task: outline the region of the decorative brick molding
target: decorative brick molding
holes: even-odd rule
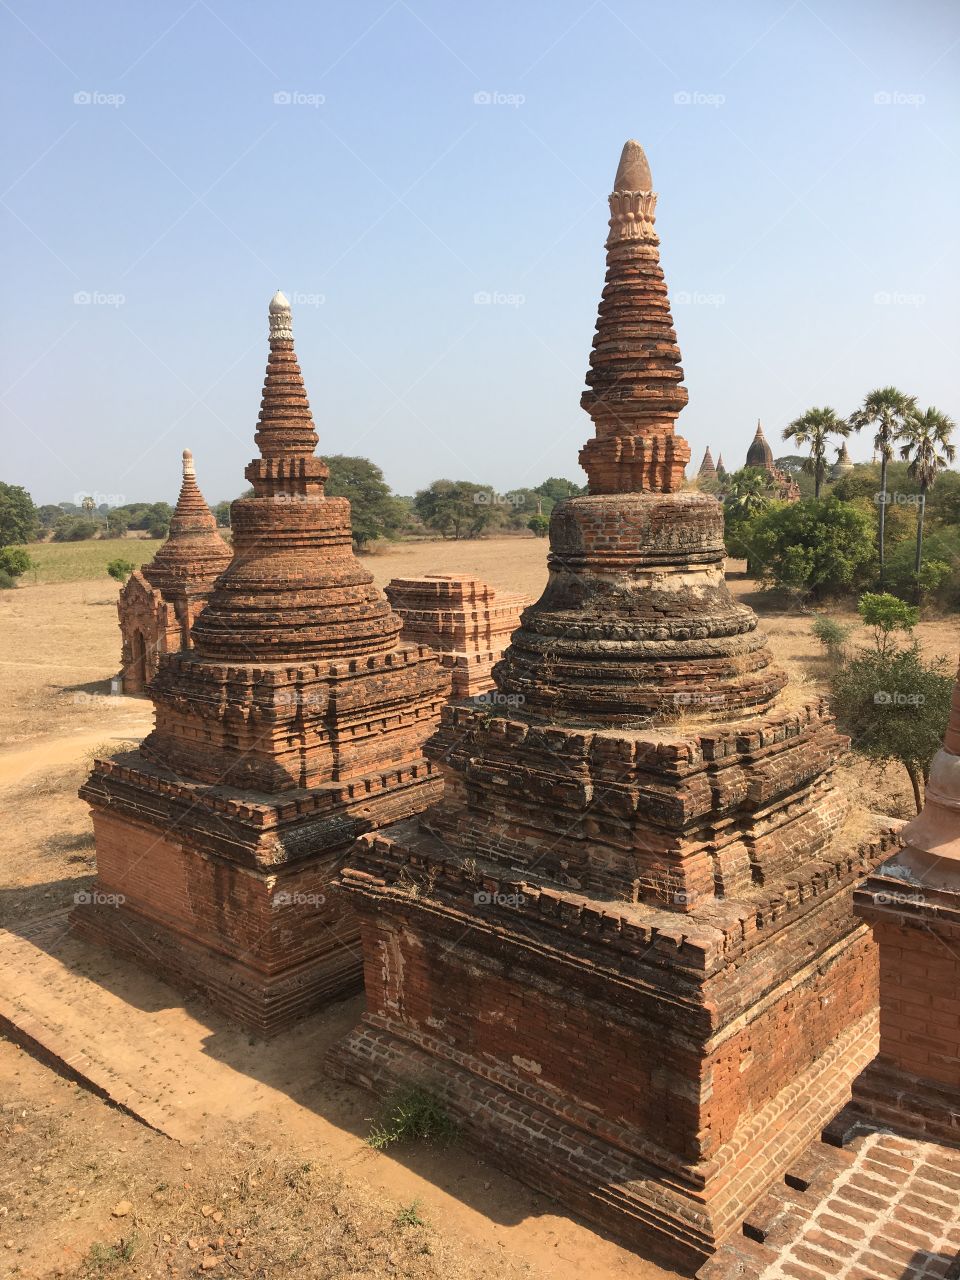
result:
[[[447,575],[428,575],[421,577],[393,579],[385,588],[385,594],[403,623],[402,638],[411,643],[428,645],[439,653],[442,665],[450,671],[454,699],[469,698],[494,689],[492,668],[502,655],[519,623],[520,613],[526,602],[521,595],[497,591],[479,579]]]

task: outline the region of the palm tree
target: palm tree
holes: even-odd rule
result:
[[[923,412],[916,410],[908,418],[897,436],[903,443],[900,452],[902,461],[909,461],[908,472],[918,483],[920,492],[918,509],[915,568],[917,598],[919,602],[925,506],[927,490],[932,486],[938,473],[955,460],[956,449],[949,439],[956,425],[949,416],[931,406]]]
[[[727,528],[732,530],[737,523],[745,522],[768,506],[775,493],[772,476],[763,468],[745,467],[728,477],[724,505],[728,517]],[[746,556],[746,571],[749,576],[752,572],[752,562],[748,546],[743,546]]]
[[[916,412],[916,399],[890,385],[870,392],[865,398],[862,406],[853,413],[849,419],[852,430],[858,431],[865,427],[876,428],[873,443],[874,457],[879,454],[881,468],[878,525],[879,584],[883,590],[885,576],[885,510],[887,502],[887,480],[888,466],[893,457],[894,446],[908,418]]]
[[[800,447],[809,446],[810,456],[805,465],[809,473],[814,474],[815,498],[819,499],[822,485],[827,469],[826,457],[829,438],[832,434],[845,438],[855,429],[848,421],[840,417],[831,407],[812,408],[783,430],[783,439],[792,439]]]

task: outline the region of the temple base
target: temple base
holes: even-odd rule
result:
[[[411,1083],[425,1086],[439,1099],[465,1135],[499,1165],[641,1253],[692,1275],[741,1224],[749,1209],[782,1170],[787,1169],[849,1096],[849,1071],[869,1061],[876,1044],[876,1015],[869,1015],[845,1031],[828,1051],[743,1125],[711,1163],[715,1177],[683,1177],[641,1159],[584,1127],[592,1119],[567,1101],[558,1115],[556,1101],[534,1086],[516,1080],[511,1084],[487,1061],[457,1053],[444,1054],[442,1045],[371,1013],[326,1059],[334,1074],[382,1094]]]
[[[132,959],[185,992],[202,996],[226,1015],[258,1035],[272,1036],[329,1001],[347,998],[362,987],[362,960],[357,917],[335,888],[353,839],[361,832],[415,814],[436,799],[441,783],[423,760],[384,774],[271,799],[183,782],[134,754],[98,763],[80,794],[91,803],[97,850],[97,879],[89,892],[79,895],[70,920],[75,932]]]

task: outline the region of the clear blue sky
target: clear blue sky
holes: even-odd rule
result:
[[[604,269],[605,201],[625,138],[644,143],[659,194],[658,225],[691,402],[679,421],[698,461],[707,442],[732,466],[741,461],[759,415],[773,442],[788,421],[814,403],[849,412],[868,389],[891,381],[957,417],[960,8],[951,0],[637,4],[624,0],[251,2],[5,0],[3,242],[6,301],[0,382],[6,438],[1,476],[48,503],[85,491],[129,501],[175,495],[182,447],[192,447],[207,499],[233,497],[244,488],[266,355],[266,304],[277,286],[293,298],[296,341],[324,451],[368,454],[402,494],[441,476],[483,481],[501,490],[556,474],[582,479],[575,457],[591,426],[579,405]]]

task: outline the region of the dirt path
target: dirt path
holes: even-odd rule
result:
[[[135,715],[125,711],[113,716],[104,728],[76,731],[71,734],[34,739],[28,744],[0,752],[0,789],[18,786],[35,773],[57,769],[76,764],[92,752],[102,749],[106,752],[119,749],[121,743],[141,740],[152,727],[152,718],[144,714],[142,704],[138,704]]]

